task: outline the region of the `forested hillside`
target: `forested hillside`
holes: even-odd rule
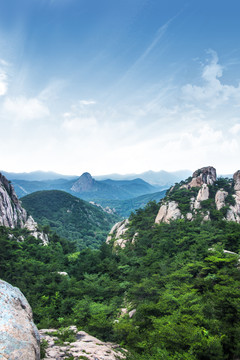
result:
[[[42,191],[33,193],[22,198],[21,201],[24,207],[34,218],[40,225],[49,227],[58,234],[58,235],[67,239],[76,241],[78,249],[83,249],[87,247],[98,248],[105,239],[111,227],[119,218],[117,215],[106,213],[101,209],[88,203],[65,192],[56,190]]]
[[[240,223],[223,219],[228,210],[216,209],[212,200],[203,202],[202,210],[209,210],[210,216],[208,220],[203,220],[202,212],[196,212],[191,221],[184,217],[174,220],[156,223],[156,218],[164,202],[175,201],[174,194],[179,196],[179,191],[191,190],[177,187],[169,193],[173,199],[166,198],[159,204],[151,202],[143,209],[138,210],[130,216],[128,228],[124,235],[126,242],[124,248],[116,247],[114,237],[110,244],[103,243],[99,250],[84,249],[78,253],[73,244],[61,239],[56,235],[49,234],[49,246],[40,246],[39,241],[27,235],[27,230],[22,230],[1,228],[0,243],[1,248],[0,261],[0,276],[22,290],[27,297],[33,309],[35,320],[40,328],[60,327],[74,324],[78,327],[104,340],[109,340],[117,342],[129,349],[128,359],[153,360],[234,360],[240,357],[239,337],[240,333],[240,271],[239,262],[240,240]],[[188,197],[178,197],[182,213],[189,210],[181,207],[181,202],[186,205]],[[222,181],[221,186],[222,191],[230,192],[227,182]],[[231,200],[224,203],[227,208],[232,207]],[[236,187],[236,182],[232,182],[231,188]]]

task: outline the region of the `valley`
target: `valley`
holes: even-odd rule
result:
[[[84,331],[104,341],[117,343],[126,350],[124,357],[129,360],[157,360],[161,359],[214,360],[235,359],[240,356],[238,342],[240,331],[240,309],[239,305],[240,289],[239,255],[240,249],[240,208],[239,204],[240,172],[235,172],[233,178],[218,178],[214,167],[205,167],[194,172],[192,176],[171,187],[160,201],[149,201],[143,208],[139,208],[130,214],[127,222],[115,225],[107,241],[101,239],[100,244],[81,243],[80,249],[76,243],[57,233],[57,225],[68,223],[65,233],[78,230],[83,240],[85,230],[96,232],[95,225],[107,226],[110,232],[110,223],[118,220],[105,212],[101,209],[67,193],[57,190],[35,192],[23,198],[21,204],[14,200],[14,191],[7,179],[2,177],[1,193],[7,201],[2,204],[1,219],[6,211],[13,216],[25,214],[21,224],[17,221],[10,226],[6,224],[0,227],[0,278],[20,288],[33,308],[34,320],[39,329],[67,329],[74,325],[78,331]],[[48,241],[44,246],[40,236],[33,236],[25,226],[29,213],[39,225],[38,232],[46,232]],[[22,210],[25,205],[27,213]],[[86,354],[86,359],[92,358]]]

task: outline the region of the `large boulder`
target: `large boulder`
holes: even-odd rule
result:
[[[36,327],[33,322],[32,312],[31,308],[26,299],[19,289],[0,279],[0,359],[17,360],[40,360],[40,338]]]

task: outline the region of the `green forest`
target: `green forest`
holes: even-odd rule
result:
[[[75,243],[60,237],[49,229],[49,246],[44,246],[25,230],[0,227],[0,277],[21,289],[32,307],[34,315],[34,320],[38,328],[63,327],[74,325],[105,341],[114,341],[129,350],[127,357],[132,360],[159,360],[163,359],[190,360],[232,360],[240,357],[240,266],[239,262],[240,238],[240,224],[223,220],[221,211],[218,217],[214,211],[212,221],[203,222],[200,216],[190,222],[183,219],[157,225],[154,221],[160,205],[153,201],[144,208],[138,210],[129,217],[130,227],[125,236],[130,239],[137,232],[137,240],[133,244],[130,240],[124,249],[103,242],[99,249],[84,248],[80,252]],[[136,310],[131,319],[127,312]],[[58,272],[66,272],[65,276]]]
[[[98,207],[63,191],[55,190],[51,190],[47,191],[38,191],[21,198],[22,205],[33,217],[42,228],[46,231],[49,227],[60,236],[71,241],[75,241],[78,249],[81,250],[87,247],[94,248],[92,249],[99,248],[101,244],[105,241],[107,235],[111,228],[121,217],[116,214],[108,214]]]

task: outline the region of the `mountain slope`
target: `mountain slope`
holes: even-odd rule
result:
[[[166,190],[161,190],[163,191],[143,195],[129,199],[123,200],[99,200],[100,204],[104,207],[110,207],[110,208],[115,210],[118,214],[125,218],[130,216],[131,212],[133,212],[138,209],[141,208],[145,207],[149,201],[154,201],[158,202],[165,196],[166,192]]]
[[[42,225],[49,225],[58,235],[71,240],[77,240],[78,248],[81,249],[87,247],[97,248],[104,241],[111,226],[116,220],[118,216],[111,215],[96,207],[84,201],[65,192],[56,190],[52,190],[48,191],[42,191],[33,193],[22,198],[22,203],[26,210]]]

